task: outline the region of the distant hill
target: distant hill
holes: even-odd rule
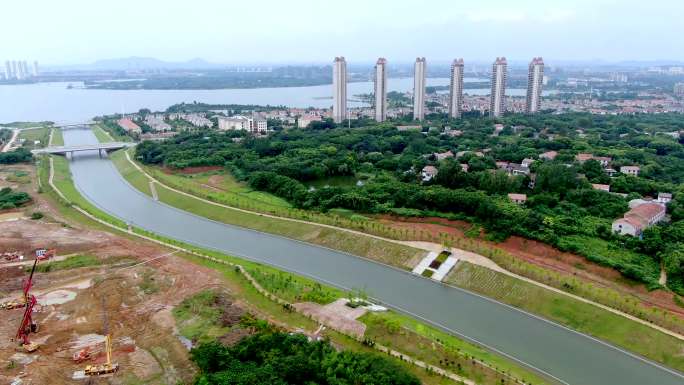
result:
[[[197,58],[183,62],[169,62],[160,60],[155,58],[145,57],[128,57],[126,58],[120,58],[99,60],[88,66],[92,69],[99,70],[142,70],[165,69],[206,69],[223,67],[223,65],[210,63],[203,59]]]

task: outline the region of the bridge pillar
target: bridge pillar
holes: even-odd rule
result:
[[[72,157],[72,152],[65,152],[64,154],[67,160],[71,160],[73,156]]]

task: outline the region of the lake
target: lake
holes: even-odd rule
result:
[[[10,85],[0,86],[0,123],[19,121],[36,121],[49,120],[62,123],[87,121],[95,116],[107,114],[136,112],[142,108],[148,108],[154,111],[164,110],[172,104],[195,101],[216,104],[284,105],[290,107],[308,107],[327,108],[332,105],[331,85],[300,87],[208,90],[102,90],[84,89],[82,83],[71,83],[42,83],[23,85]],[[388,91],[407,91],[413,88],[413,78],[389,78],[388,83]],[[358,82],[348,84],[348,94],[352,99],[354,95],[372,92],[373,82]],[[427,86],[449,85],[450,78],[427,78]],[[486,95],[490,93],[490,88],[465,90],[468,95]],[[507,94],[520,96],[525,94],[525,89],[508,89]],[[464,82],[478,82],[486,79],[466,78]],[[349,106],[363,106],[358,102],[349,102]],[[72,89],[66,88],[70,84],[74,85]]]

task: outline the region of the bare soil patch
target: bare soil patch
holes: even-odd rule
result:
[[[321,305],[310,302],[297,303],[293,305],[296,309],[304,314],[308,315],[319,322],[336,330],[361,338],[365,335],[366,325],[356,319],[366,314],[366,310],[360,307],[352,308],[346,306],[347,299],[340,299],[327,305]]]
[[[32,335],[32,340],[41,344],[35,353],[24,354],[10,338],[15,334],[23,313],[22,309],[0,311],[0,360],[8,365],[0,374],[0,383],[10,383],[20,377],[25,384],[74,384],[73,375],[90,363],[102,363],[105,359],[102,340],[104,334],[103,309],[107,316],[107,326],[113,340],[113,360],[120,364],[120,371],[111,377],[94,379],[94,384],[117,383],[173,384],[181,382],[188,383],[193,379],[196,369],[189,359],[187,349],[176,336],[175,323],[169,311],[185,298],[208,287],[222,285],[223,281],[219,273],[172,255],[135,268],[107,265],[36,274],[33,290],[39,301],[34,317],[40,326],[38,332]],[[113,256],[124,256],[142,261],[149,260],[169,252],[152,244],[136,242],[107,233],[89,230],[81,230],[37,221],[22,220],[3,224],[3,230],[0,234],[0,250],[13,250],[30,251],[39,246],[55,247],[58,251],[86,253],[105,260]],[[0,263],[0,290],[12,297],[21,297],[21,281],[26,278],[25,266],[4,266]],[[86,345],[92,349],[91,360],[76,364],[71,357]]]
[[[163,172],[170,174],[196,174],[210,171],[214,171],[223,169],[223,166],[199,166],[197,167],[189,167],[181,169],[174,169],[166,167],[162,168]]]

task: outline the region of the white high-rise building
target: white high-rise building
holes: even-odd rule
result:
[[[460,118],[461,116],[463,101],[463,89],[464,67],[464,62],[462,58],[453,60],[451,67],[450,93],[449,108],[449,116],[452,118]]]
[[[387,75],[386,64],[387,62],[385,58],[379,58],[376,63],[375,70],[374,96],[375,100],[375,120],[378,122],[382,122],[386,120],[387,108]]]
[[[13,78],[13,75],[10,61],[8,60],[9,61],[5,61],[5,79],[8,80]]]
[[[21,64],[23,74],[24,78],[26,78],[30,77],[30,74],[27,61],[26,62],[25,60],[20,62]]]
[[[426,61],[424,57],[420,57],[416,59],[414,70],[414,99],[413,116],[414,120],[423,120],[424,118],[425,101],[426,69]]]
[[[17,61],[13,60],[11,62],[12,78],[16,79],[20,79],[20,75],[18,71],[18,68]]]
[[[39,70],[38,61],[34,61],[33,64],[32,71],[32,75],[33,77],[37,77],[39,74]]]
[[[346,62],[344,57],[337,57],[334,59],[333,70],[333,119],[335,123],[340,123],[347,119],[347,75]]]
[[[529,63],[528,82],[527,88],[526,111],[527,113],[532,114],[538,112],[541,108],[542,89],[544,77],[544,63],[542,57],[536,57]]]
[[[507,71],[507,62],[505,57],[497,58],[492,67],[491,89],[490,110],[490,117],[500,117],[505,111],[505,98]]]

